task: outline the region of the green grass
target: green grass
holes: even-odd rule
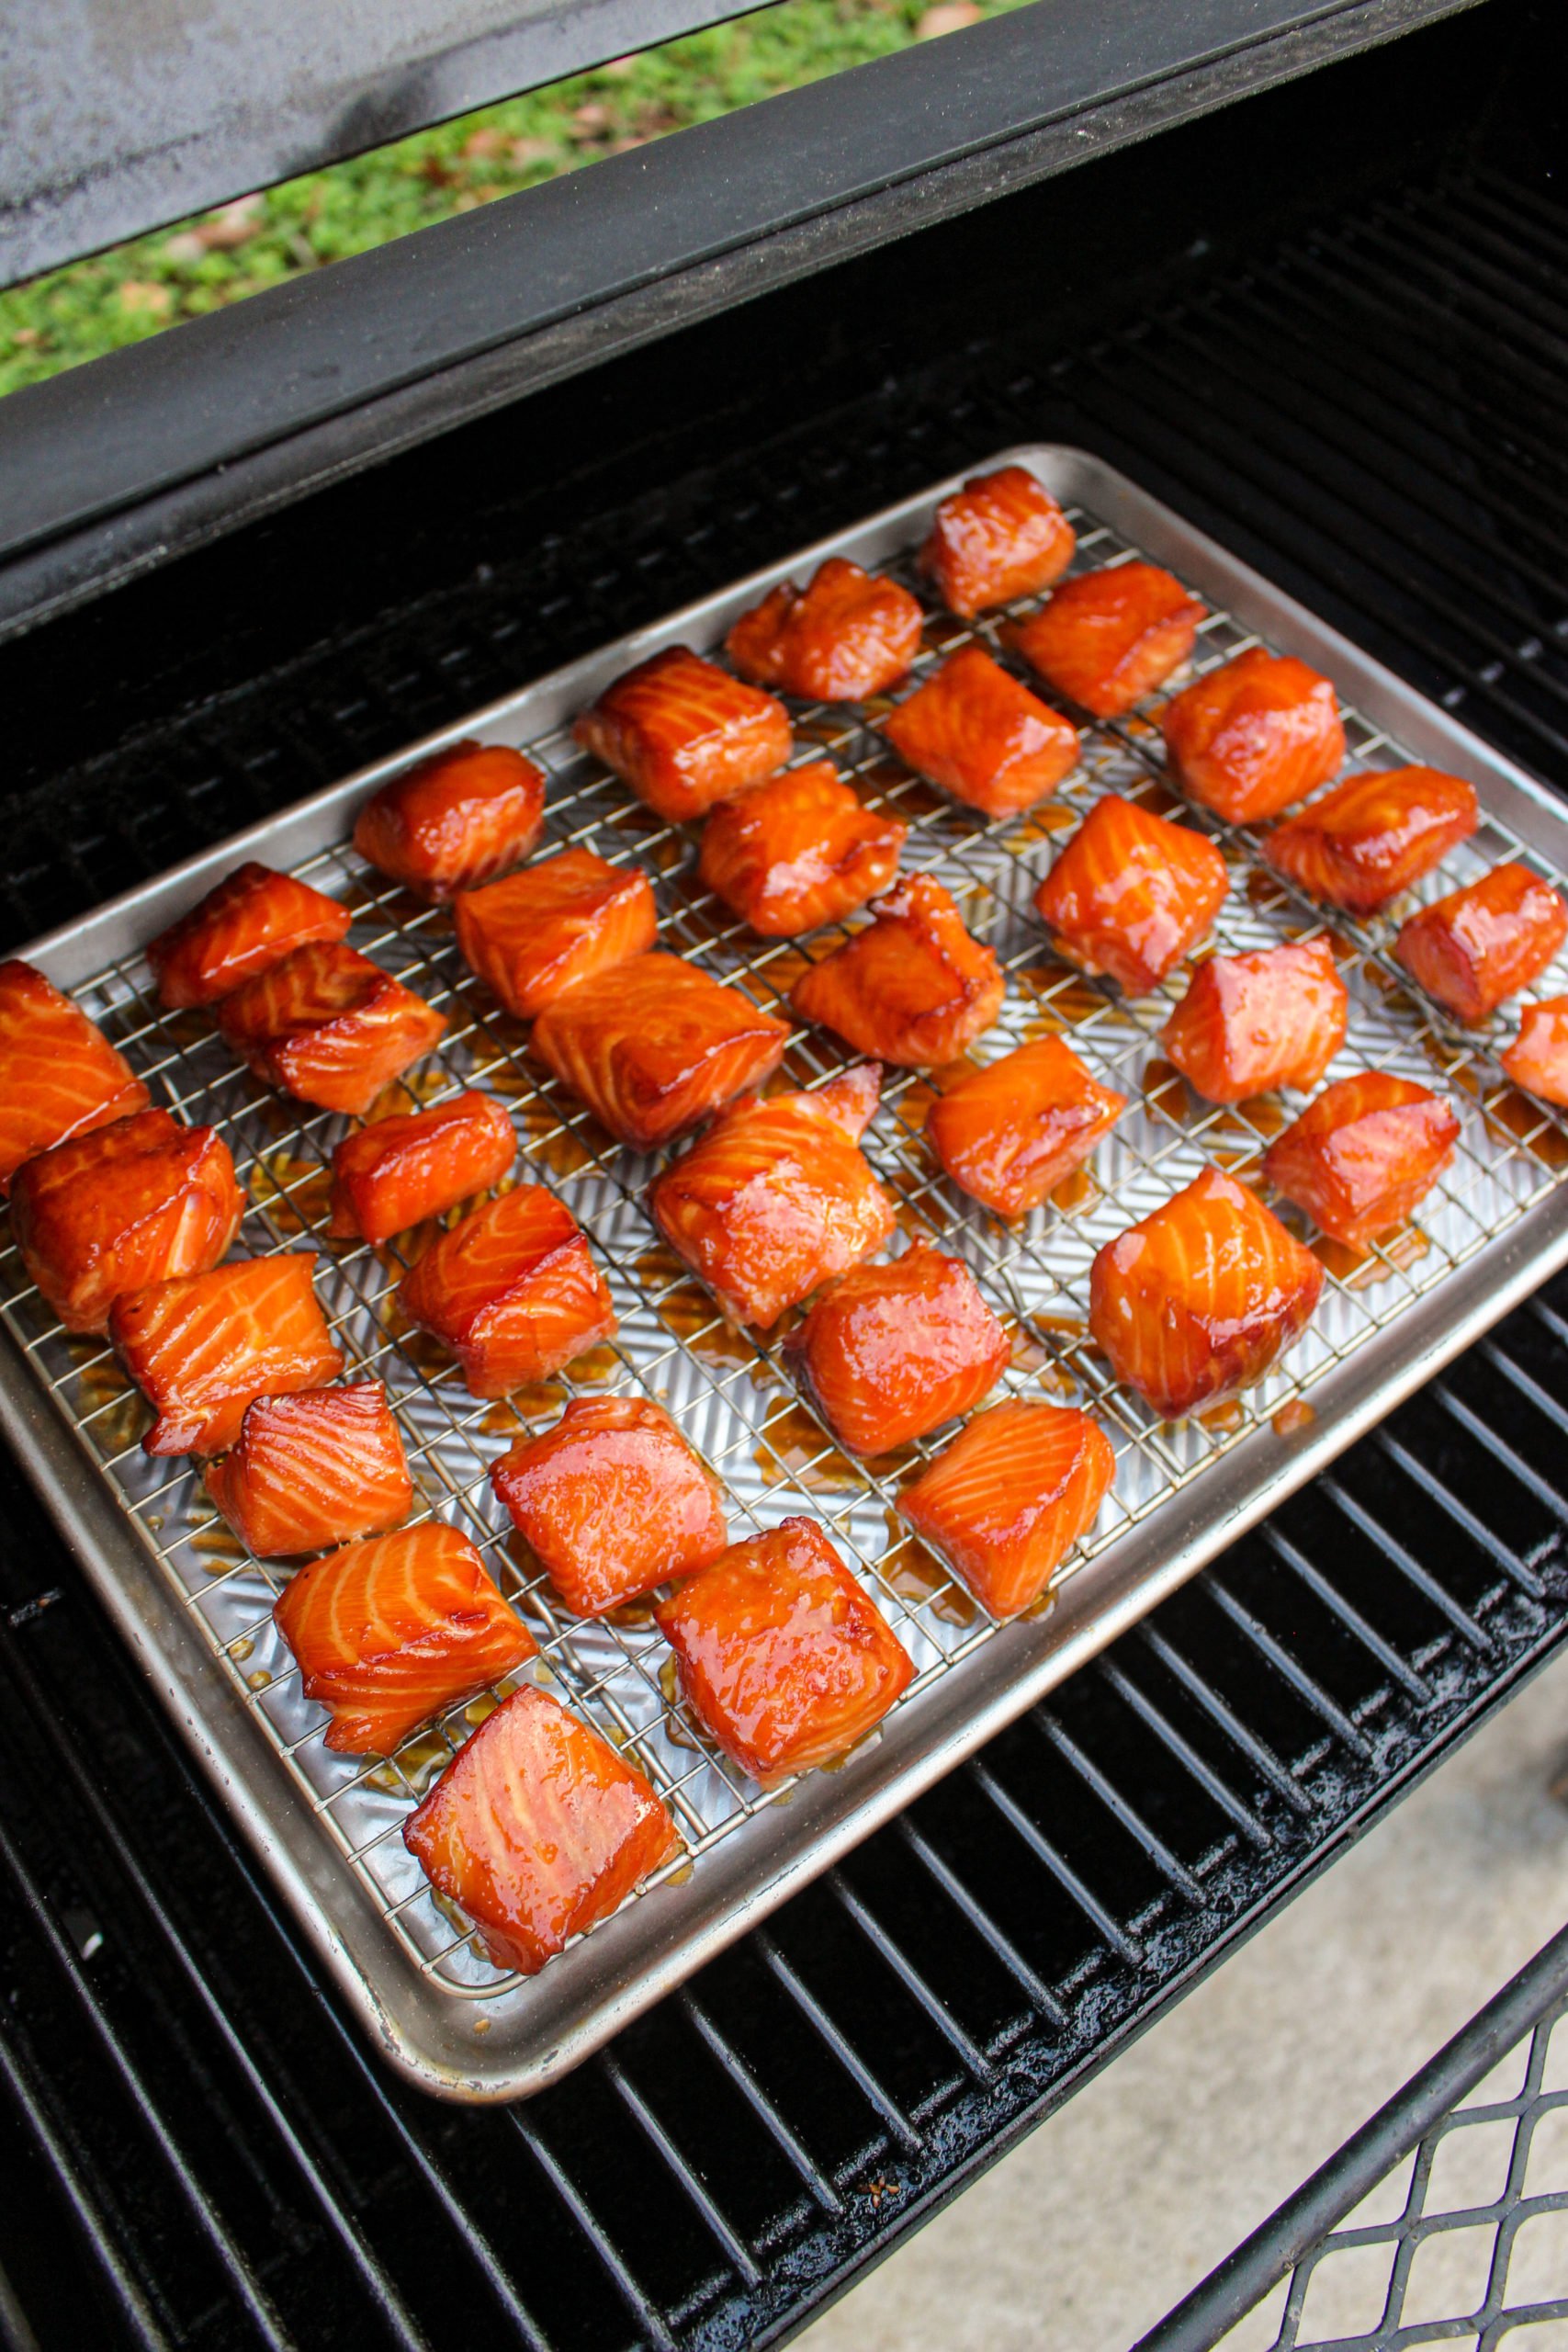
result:
[[[904,47],[932,31],[931,18],[956,13],[925,0],[778,0],[777,6],[487,108],[39,277],[0,295],[0,392],[9,391],[325,265],[592,162]],[[998,15],[1023,0],[977,0],[979,16]]]

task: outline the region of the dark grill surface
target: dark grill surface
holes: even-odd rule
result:
[[[500,2340],[587,2351],[769,2342],[1105,2058],[1541,1660],[1568,1632],[1562,1467],[1568,1391],[1568,1277],[1542,1294],[1148,1623],[561,2086],[513,2110],[450,2111],[400,2088],[338,2019],[65,1561],[18,1473],[0,1463],[5,1606],[0,1621],[0,2060],[10,2086],[0,2257],[45,2344],[454,2346]],[[1568,214],[1536,190],[1480,168],[1441,175],[1205,279],[1197,255],[1190,296],[1065,357],[1047,336],[987,340],[716,468],[666,473],[667,488],[464,574],[240,689],[13,803],[4,933],[17,941],[608,635],[1010,439],[1055,435],[1098,447],[1568,790],[1563,424]]]

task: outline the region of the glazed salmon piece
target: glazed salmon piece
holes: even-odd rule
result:
[[[258,1397],[247,1406],[234,1448],[205,1471],[208,1492],[225,1521],[256,1558],[288,1557],[397,1528],[408,1516],[415,1500],[401,1439],[380,1382],[367,1381],[345,1386]]]
[[[402,1279],[397,1295],[407,1318],[442,1342],[457,1358],[470,1395],[494,1398],[548,1376],[613,1333],[617,1326],[607,1288],[593,1261],[586,1238],[567,1207],[541,1186],[523,1183],[479,1207],[436,1240]]]
[[[1100,1250],[1091,1268],[1089,1325],[1094,1339],[1119,1378],[1139,1392],[1157,1416],[1174,1420],[1258,1381],[1309,1323],[1321,1289],[1325,1270],[1249,1190],[1213,1167]]]
[[[1559,894],[1524,865],[1513,861],[1494,867],[1479,880],[1427,906],[1403,924],[1393,953],[1426,993],[1464,1023],[1479,1023],[1509,997],[1533,982],[1556,956],[1568,932],[1568,909]]]
[[[1035,905],[1062,955],[1089,975],[1109,975],[1130,995],[1145,994],[1206,937],[1229,890],[1224,859],[1213,842],[1190,829],[1110,795],[1095,804],[1035,893]]]
[[[1092,1527],[1114,1476],[1114,1452],[1100,1425],[1081,1411],[1010,1399],[979,1413],[900,1494],[899,1514],[950,1566],[993,1619],[1017,1615],[1037,1600],[1073,1545]]]
[[[314,1256],[297,1253],[231,1262],[201,1273],[171,1278],[117,1299],[110,1311],[109,1332],[128,1368],[158,1414],[142,1445],[149,1454],[221,1454],[236,1441],[246,1408],[256,1396],[277,1396],[322,1385],[342,1372],[344,1358],[331,1338],[313,1287]]]
[[[1348,1248],[1363,1250],[1375,1237],[1400,1224],[1424,1198],[1451,1159],[1461,1126],[1450,1104],[1416,1083],[1381,1072],[1364,1070],[1330,1085],[1269,1147],[1263,1159],[1264,1175],[1276,1189],[1308,1213],[1322,1230]]]
[[[1049,685],[1097,717],[1112,718],[1128,711],[1188,658],[1207,609],[1168,572],[1150,563],[1131,561],[1079,575],[1059,586],[1040,611],[1008,628],[1006,639]]]
[[[1006,982],[994,953],[966,931],[949,890],[927,874],[906,876],[871,907],[874,922],[803,973],[791,990],[790,1004],[800,1016],[834,1031],[856,1051],[884,1062],[914,1067],[936,1066],[954,1059],[995,1020],[1004,1000]]]
[[[654,952],[581,982],[540,1013],[532,1035],[533,1051],[622,1143],[645,1151],[655,1149],[701,1121],[739,1092],[760,1084],[780,1064],[790,1035],[788,1023],[756,1008],[745,995],[679,957]]]
[[[211,1126],[186,1127],[160,1107],[115,1121],[34,1157],[17,1171],[11,1196],[12,1229],[30,1274],[67,1330],[103,1332],[115,1298],[164,1279],[203,1272],[216,1265],[235,1238],[245,1206],[228,1148]]]
[[[1166,1054],[1192,1087],[1211,1102],[1231,1103],[1282,1087],[1311,1090],[1346,1040],[1348,998],[1328,941],[1321,937],[1235,956],[1213,955],[1198,966],[1161,1035]]]
[[[463,1906],[495,1963],[532,1976],[576,1934],[611,1914],[649,1874],[680,1852],[681,1841],[671,1815],[644,1776],[602,1737],[542,1691],[526,1684],[510,1695],[470,1738],[404,1827],[404,1841],[439,1893]]]
[[[658,1176],[648,1193],[649,1211],[670,1244],[706,1283],[732,1319],[767,1329],[824,1281],[878,1248],[895,1227],[896,1209],[857,1145],[877,1104],[880,1071],[864,1065],[808,1093],[784,1094],[735,1105],[722,1114],[697,1144]]]
[[[298,947],[314,942],[341,940],[351,926],[348,908],[291,876],[249,860],[222,880],[180,920],[148,944],[146,952],[162,1003],[170,1010],[206,1006],[230,993]]]
[[[926,1135],[944,1171],[967,1193],[999,1216],[1015,1218],[1035,1207],[1089,1156],[1126,1106],[1126,1096],[1098,1083],[1077,1055],[1059,1037],[1048,1036],[1031,1042],[965,1076],[931,1103],[925,1124]]]
[[[714,1478],[669,1416],[659,1405],[632,1397],[577,1398],[545,1435],[518,1442],[491,1468],[491,1485],[566,1605],[581,1617],[598,1616],[705,1564],[725,1549],[728,1537],[721,1498]]]
[[[773,774],[790,755],[790,719],[781,702],[680,645],[652,656],[616,681],[573,725],[576,740],[620,776],[655,813],[670,822],[693,821],[741,788]]]
[[[751,786],[714,811],[704,830],[698,865],[698,878],[761,937],[791,936],[840,920],[888,886],[897,871],[907,829],[897,819],[867,808],[829,760],[817,760]]]
[[[532,1020],[567,989],[651,948],[657,937],[657,912],[649,877],[639,868],[615,867],[585,849],[571,848],[476,891],[460,893],[453,902],[457,945],[467,963],[517,1019]]]
[[[1346,745],[1333,684],[1293,656],[1278,656],[1255,647],[1199,679],[1168,703],[1160,719],[1168,764],[1188,794],[1231,823],[1249,823],[1271,818],[1334,776],[1345,758]]]
[[[1568,997],[1540,1001],[1523,1008],[1518,1035],[1499,1057],[1501,1065],[1515,1083],[1547,1102],[1568,1105]]]
[[[1041,801],[1071,770],[1078,758],[1078,736],[1071,723],[1048,707],[977,646],[966,646],[952,656],[883,722],[882,730],[913,770],[993,819],[1017,813]]]
[[[891,686],[908,671],[919,650],[924,621],[917,600],[896,582],[838,556],[824,560],[803,593],[792,580],[782,582],[731,627],[726,649],[743,676],[804,699],[825,702],[859,702]]]
[[[349,1134],[333,1150],[329,1233],[335,1238],[357,1237],[377,1245],[498,1183],[512,1167],[519,1147],[512,1120],[496,1098],[470,1090],[433,1109],[386,1118]]]
[[[225,1041],[260,1079],[300,1101],[358,1116],[368,1111],[384,1087],[433,1048],[446,1027],[446,1018],[366,956],[340,943],[318,943],[298,949],[220,1002],[216,1020]]]
[[[522,861],[535,845],[542,822],[547,781],[539,768],[513,748],[464,739],[424,759],[378,788],[360,808],[353,834],[355,847],[371,865],[417,896],[439,902],[459,890],[477,887]]]
[[[1475,788],[1466,781],[1428,767],[1414,766],[1350,776],[1266,835],[1258,845],[1261,855],[1276,870],[1313,898],[1359,917],[1372,914],[1415,884],[1478,828],[1479,811]]]
[[[827,1286],[785,1346],[806,1392],[841,1445],[866,1457],[890,1452],[968,1410],[992,1389],[1010,1358],[1011,1341],[962,1260],[919,1243],[889,1264],[860,1264]]]
[[[913,1664],[881,1614],[851,1574],[815,1521],[796,1517],[730,1548],[682,1583],[653,1613],[675,1655],[679,1684],[684,1699],[719,1748],[763,1788],[830,1761],[867,1734],[887,1713],[913,1676]]]
[[[16,958],[0,964],[0,1198],[7,1195],[16,1171],[35,1154],[147,1107],[152,1097],[128,1064],[81,1011],[30,966]]]
[[[941,503],[919,560],[949,609],[963,617],[1041,592],[1058,577],[1072,559],[1077,536],[1059,504],[1026,468],[1012,464],[973,478]]]
[[[469,1698],[537,1653],[536,1644],[489,1577],[474,1544],[448,1524],[427,1522],[346,1545],[301,1569],[291,1579],[272,1612],[279,1631],[299,1666],[304,1694],[332,1712],[323,1743],[335,1753],[389,1755],[420,1724]]]

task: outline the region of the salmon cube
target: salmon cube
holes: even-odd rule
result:
[[[1168,572],[1150,563],[1131,561],[1080,574],[1058,587],[1042,609],[1006,630],[1007,640],[1050,686],[1098,718],[1120,717],[1166,680],[1190,653],[1206,608]]]
[[[982,611],[1042,591],[1059,576],[1072,558],[1077,536],[1057,502],[1025,467],[1012,464],[972,478],[941,503],[919,560],[948,609],[970,619]]]
[[[303,944],[343,939],[351,923],[350,911],[344,905],[288,875],[248,860],[212,889],[179,921],[148,944],[146,951],[162,1004],[170,1009],[208,1006]]]
[[[1463,1023],[1481,1023],[1507,998],[1532,983],[1555,957],[1568,932],[1568,910],[1559,893],[1524,865],[1512,861],[1495,867],[1480,879],[1426,906],[1403,925],[1393,953],[1427,995]]]
[[[617,1327],[607,1287],[593,1261],[586,1238],[566,1206],[542,1186],[523,1183],[474,1211],[434,1243],[403,1277],[397,1295],[407,1320],[430,1333],[457,1356],[468,1391],[479,1398],[497,1397],[547,1377],[612,1334]]]
[[[926,1117],[925,1133],[944,1171],[969,1194],[1001,1216],[1018,1217],[1042,1204],[1050,1193],[1087,1159],[1120,1116],[1128,1098],[1098,1083],[1078,1056],[1061,1038],[1047,1036],[1030,1043],[968,1074],[933,1101]]]
[[[908,670],[920,647],[924,620],[917,600],[895,582],[840,557],[824,560],[803,593],[792,580],[779,583],[760,605],[737,619],[727,639],[727,650],[743,676],[806,700],[857,703],[891,686]]]
[[[664,650],[616,680],[574,724],[576,740],[619,775],[656,814],[671,823],[694,820],[736,792],[773,774],[789,756],[792,738],[788,715],[777,699],[679,645]]]
[[[1078,736],[1071,723],[1043,704],[978,646],[966,646],[952,656],[883,722],[882,730],[912,769],[992,819],[1015,814],[1041,801],[1071,770],[1078,759]]]
[[[790,1005],[801,1017],[830,1028],[858,1052],[884,1062],[917,1067],[937,1066],[954,1059],[994,1022],[1004,1000],[1006,982],[994,953],[968,933],[949,891],[927,874],[907,876],[871,907],[874,922],[803,973],[791,991]]]
[[[699,878],[755,932],[765,937],[791,936],[841,919],[889,885],[896,874],[907,828],[895,818],[868,809],[828,760],[818,760],[783,773],[736,796],[712,815],[705,827],[698,865]]]
[[[437,902],[491,879],[523,860],[534,846],[542,825],[546,784],[542,770],[513,748],[463,739],[423,759],[378,789],[362,807],[355,821],[353,845],[372,866],[415,895]]]
[[[164,1280],[118,1298],[110,1310],[109,1333],[133,1377],[156,1410],[157,1418],[142,1444],[151,1455],[222,1453],[235,1442],[248,1404],[259,1395],[276,1396],[321,1386],[342,1372],[344,1359],[330,1335],[313,1288],[314,1256],[300,1253],[234,1261],[204,1272]]]
[[[1333,684],[1294,657],[1274,655],[1256,647],[1198,679],[1169,703],[1161,717],[1168,764],[1187,793],[1230,823],[1244,824],[1272,818],[1335,775],[1345,758],[1346,743]]]
[[[1082,1411],[1009,1399],[977,1415],[899,1496],[898,1511],[919,1536],[944,1559],[993,1619],[1016,1616],[1039,1598],[1072,1546],[1093,1526],[1114,1474],[1114,1452],[1100,1425]]]
[[[88,1018],[32,967],[16,958],[0,964],[0,1198],[7,1195],[17,1170],[37,1153],[148,1107],[148,1090]]]
[[[1167,1056],[1200,1094],[1214,1103],[1232,1103],[1281,1087],[1311,1090],[1345,1041],[1349,1001],[1327,939],[1320,938],[1235,956],[1213,955],[1198,966],[1161,1035]]]
[[[318,943],[298,949],[221,1001],[217,1017],[222,1037],[258,1077],[288,1095],[325,1109],[357,1115],[367,1114],[384,1087],[433,1048],[447,1026],[445,1017],[370,960],[341,943]]]
[[[1308,1213],[1323,1231],[1348,1249],[1363,1250],[1375,1237],[1401,1224],[1428,1192],[1451,1159],[1461,1126],[1450,1104],[1416,1083],[1381,1072],[1361,1070],[1329,1086],[1269,1147],[1263,1159],[1264,1174],[1276,1189]]]
[[[919,1243],[889,1264],[860,1264],[836,1280],[817,1298],[801,1326],[785,1346],[811,1401],[842,1446],[862,1456],[889,1453],[967,1411],[994,1386],[1010,1359],[1011,1341],[962,1260]]]
[[[1260,854],[1273,868],[1314,899],[1362,918],[1372,913],[1412,887],[1478,828],[1479,811],[1475,788],[1464,780],[1426,766],[1350,775],[1305,808],[1270,831],[1259,844]]]
[[[510,1170],[517,1154],[517,1138],[511,1118],[498,1100],[470,1090],[430,1110],[388,1117],[351,1133],[334,1149],[329,1231],[335,1239],[357,1237],[377,1245],[496,1184]]]
[[[371,1381],[290,1395],[257,1397],[246,1408],[234,1448],[205,1471],[209,1495],[229,1526],[257,1559],[291,1556],[397,1528],[409,1516],[415,1497],[400,1436],[380,1382]]]
[[[1035,893],[1035,905],[1061,954],[1087,973],[1110,975],[1130,996],[1145,994],[1207,936],[1229,888],[1224,859],[1213,842],[1189,828],[1158,817],[1120,797],[1109,796],[1095,804]]]
[[[642,869],[617,867],[582,848],[571,848],[477,891],[459,893],[453,905],[457,944],[466,962],[517,1019],[532,1020],[567,989],[651,948],[657,937],[657,914],[651,884]]]
[[[1501,1065],[1515,1083],[1543,1100],[1559,1104],[1568,1104],[1568,998],[1560,997],[1529,1004],[1523,1008],[1518,1036],[1499,1056]]]

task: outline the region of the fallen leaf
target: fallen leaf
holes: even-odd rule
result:
[[[478,129],[464,141],[462,151],[465,156],[475,157],[493,156],[502,152],[506,145],[505,134],[493,127]]]
[[[940,0],[940,4],[928,8],[917,21],[914,38],[919,41],[936,38],[973,25],[981,20],[983,11],[976,0]]]
[[[261,225],[263,200],[261,195],[251,195],[234,200],[221,209],[214,217],[199,224],[192,233],[206,250],[226,250],[239,247],[254,235]]]
[[[131,280],[122,282],[118,290],[120,306],[128,314],[163,316],[172,308],[173,297],[170,288],[152,282]]]
[[[28,347],[38,345],[42,339],[41,330],[24,327],[14,331],[11,337],[13,345],[19,347]]]
[[[515,139],[509,148],[509,160],[515,168],[524,169],[536,164],[555,160],[561,152],[558,141],[547,138],[535,137]]]
[[[596,135],[608,128],[612,119],[609,108],[599,103],[591,101],[573,110],[572,120],[580,132],[588,135]]]
[[[202,238],[195,232],[182,232],[168,239],[164,248],[165,256],[175,262],[184,264],[200,262],[208,249]]]

